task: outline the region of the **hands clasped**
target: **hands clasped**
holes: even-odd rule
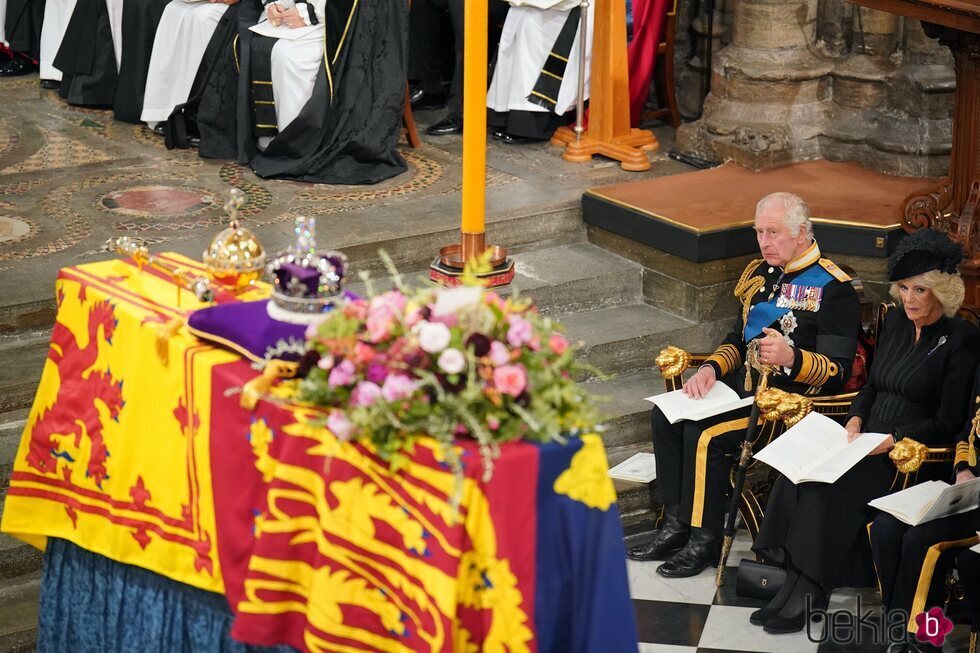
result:
[[[288,9],[284,9],[280,3],[272,3],[266,6],[267,15],[271,24],[274,26],[284,25],[291,28],[296,28],[305,26],[306,24],[303,18],[300,14],[297,8],[293,6]]]

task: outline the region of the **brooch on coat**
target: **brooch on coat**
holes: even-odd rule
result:
[[[936,345],[931,349],[927,352],[926,357],[930,356],[937,350],[947,342],[947,337],[944,335],[939,338],[939,339]]]
[[[790,336],[798,326],[797,318],[791,310],[781,317],[778,322],[781,330],[783,333],[783,338],[790,347],[794,346],[794,342]]]

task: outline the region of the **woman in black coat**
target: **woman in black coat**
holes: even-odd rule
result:
[[[878,336],[878,346],[867,383],[855,398],[845,424],[852,438],[863,432],[887,433],[891,436],[834,483],[803,483],[795,485],[781,475],[773,487],[758,538],[752,548],[764,558],[787,569],[787,580],[773,600],[765,607],[752,613],[750,620],[771,633],[796,632],[804,627],[807,607],[820,607],[835,587],[874,585],[874,573],[867,533],[872,514],[866,503],[889,492],[897,470],[886,454],[899,439],[907,436],[929,446],[950,445],[963,424],[976,363],[973,342],[975,327],[955,316],[964,298],[964,284],[955,269],[962,257],[961,247],[937,231],[925,229],[907,236],[888,262],[892,296],[902,305],[888,313]]]

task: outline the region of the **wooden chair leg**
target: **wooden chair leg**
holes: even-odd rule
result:
[[[408,85],[406,84],[403,108],[403,124],[406,131],[406,135],[409,146],[413,148],[418,148],[421,143],[412,111],[410,100],[410,94]]]

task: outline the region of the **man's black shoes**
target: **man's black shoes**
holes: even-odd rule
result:
[[[659,560],[665,560],[669,555],[682,547],[687,543],[690,531],[689,527],[681,523],[673,516],[665,513],[663,526],[655,532],[651,541],[645,544],[630,548],[627,552],[627,556],[631,559],[640,561]]]
[[[417,110],[442,108],[446,103],[446,97],[445,93],[437,92],[427,92],[420,88],[409,90],[409,99],[411,107]]]
[[[20,76],[32,73],[37,70],[37,66],[30,60],[16,55],[13,59],[0,66],[0,77],[7,77]]]
[[[437,136],[455,134],[461,134],[463,130],[462,120],[453,116],[449,116],[444,119],[432,125],[426,129],[426,134]]]
[[[60,88],[61,82],[56,80],[46,79],[40,79],[40,86],[45,89],[56,90]]]
[[[675,578],[695,576],[708,567],[717,565],[720,557],[721,539],[718,535],[707,529],[701,528],[690,528],[690,538],[682,549],[656,569],[657,573],[666,577]]]
[[[495,130],[491,132],[491,137],[495,140],[509,144],[523,144],[543,142],[543,139],[516,136],[500,130]]]

